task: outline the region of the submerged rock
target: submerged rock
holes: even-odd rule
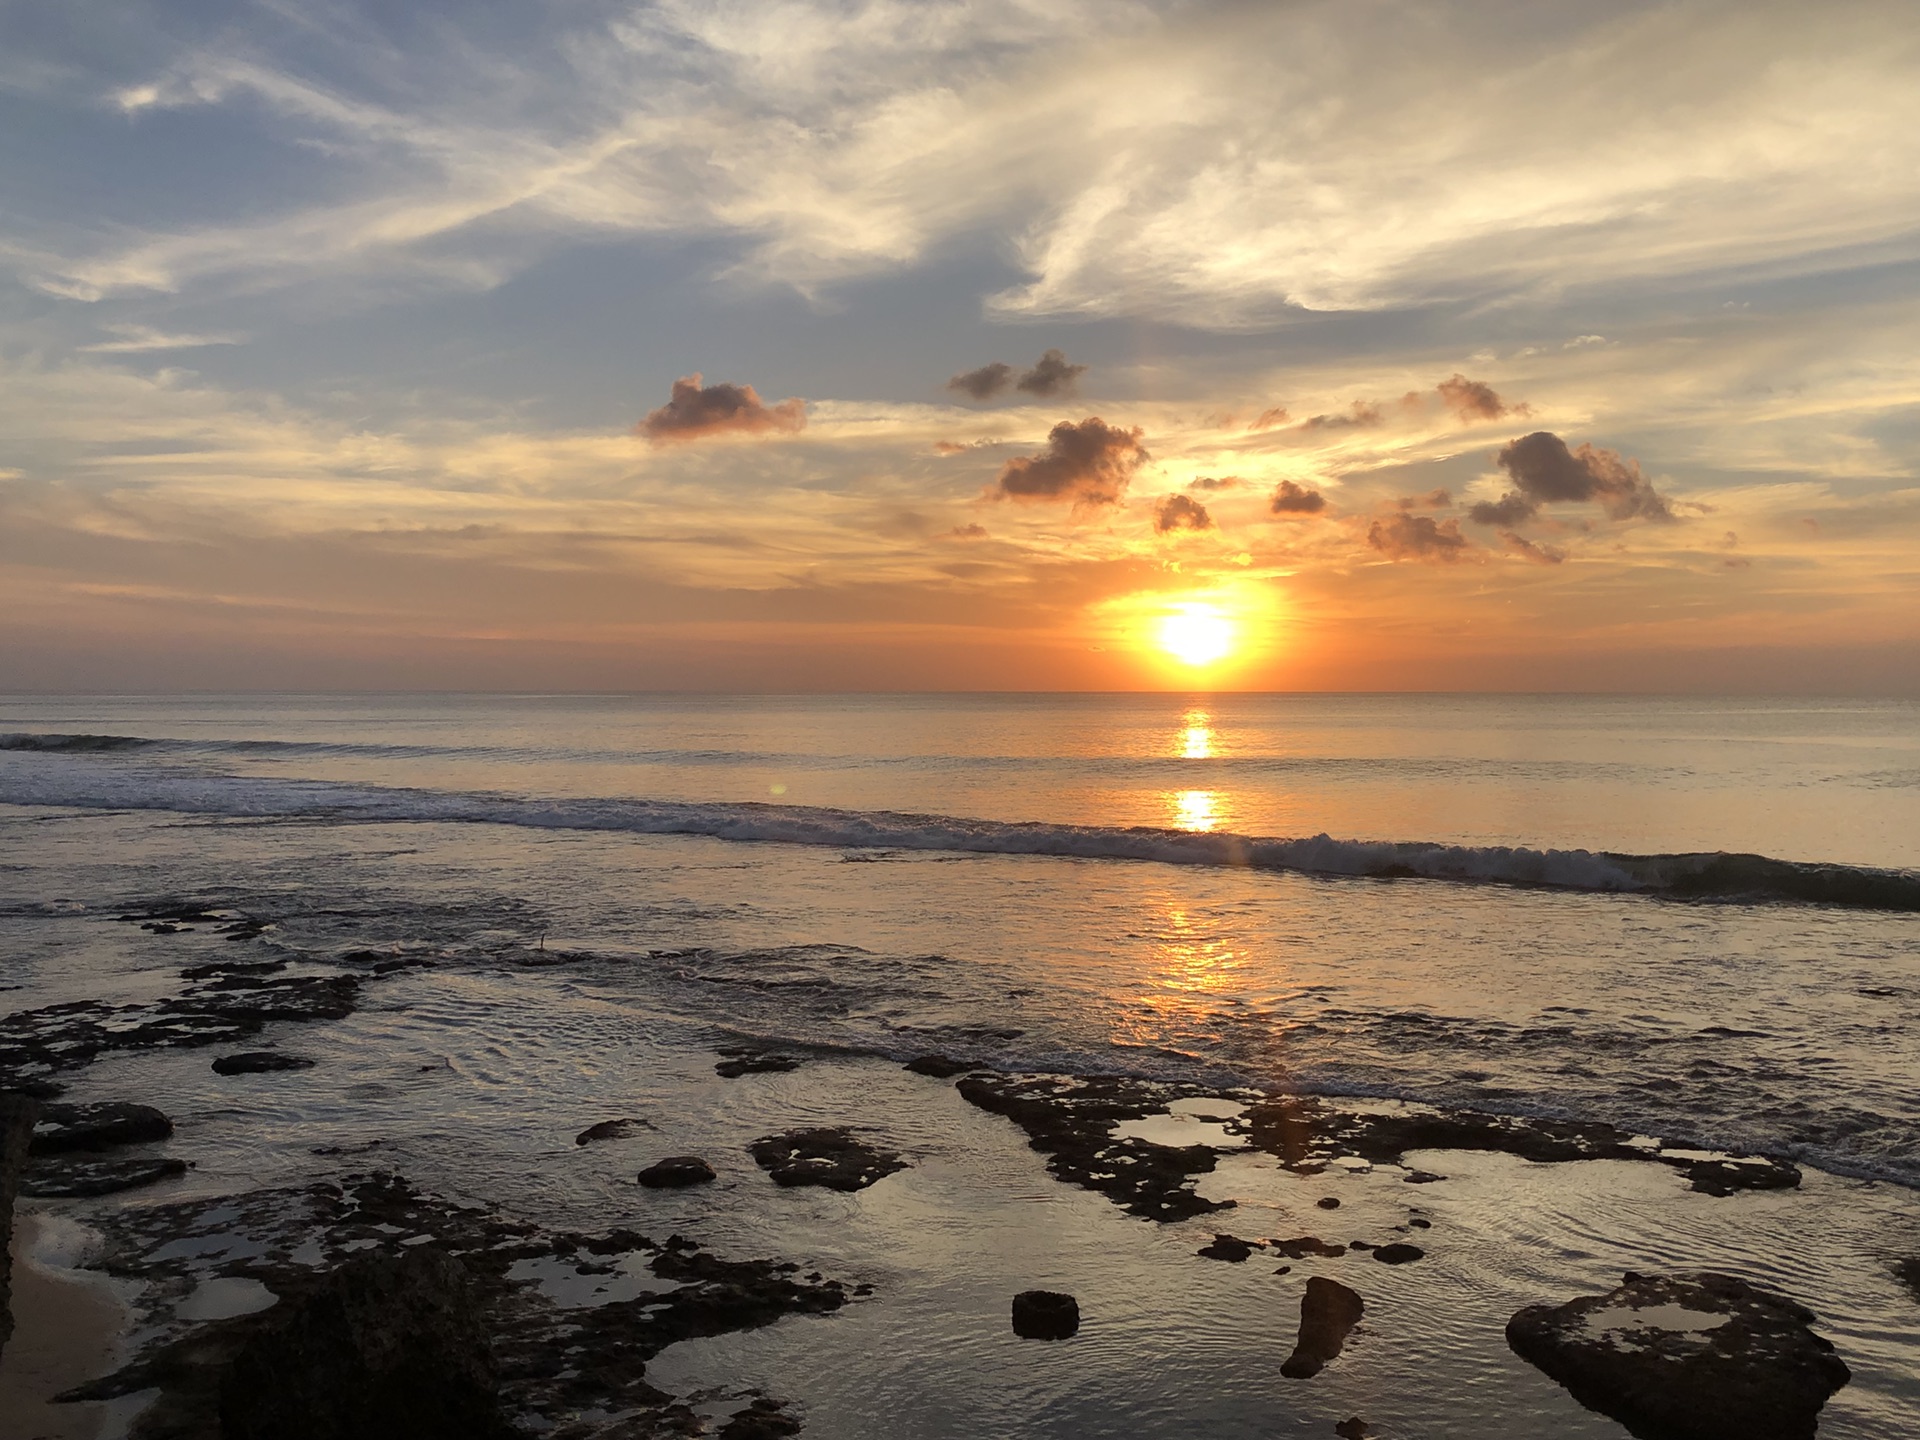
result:
[[[594,1123],[574,1137],[574,1142],[578,1147],[603,1141],[628,1138],[635,1129],[644,1128],[650,1130],[654,1128],[648,1120],[627,1117]]]
[[[978,1067],[945,1055],[930,1054],[917,1057],[907,1062],[904,1068],[913,1073],[938,1079],[947,1079],[966,1073]]]
[[[80,1152],[33,1159],[22,1177],[18,1193],[34,1198],[91,1198],[141,1188],[184,1174],[188,1167],[182,1159],[160,1156],[112,1157]]]
[[[859,1191],[906,1167],[906,1163],[898,1154],[864,1143],[845,1128],[809,1128],[792,1130],[757,1140],[748,1147],[755,1160],[781,1187],[815,1185],[845,1192]]]
[[[716,1173],[703,1158],[691,1156],[677,1156],[663,1159],[639,1172],[638,1183],[647,1188],[682,1188],[713,1182]]]
[[[724,1078],[736,1078],[749,1074],[790,1072],[798,1068],[801,1062],[798,1058],[783,1054],[756,1050],[738,1049],[720,1051],[725,1058],[715,1064],[715,1073]]]
[[[0,1094],[0,1352],[4,1347],[14,1327],[10,1306],[11,1256],[11,1229],[14,1203],[22,1171],[25,1165],[39,1107],[38,1102],[30,1097],[12,1094]]]
[[[224,1440],[504,1440],[510,1433],[497,1399],[498,1379],[489,1337],[466,1268],[442,1252],[428,1248],[393,1256],[367,1255],[338,1268],[308,1295],[283,1304],[273,1321],[256,1331],[235,1356],[220,1387],[220,1417]]]
[[[1566,1388],[1584,1406],[1619,1421],[1641,1440],[1812,1440],[1825,1401],[1851,1378],[1846,1365],[1811,1327],[1814,1314],[1790,1299],[1726,1275],[1707,1272],[1676,1276],[1626,1275],[1623,1285],[1605,1295],[1583,1296],[1559,1306],[1534,1305],[1517,1312],[1505,1327],[1510,1348]]]
[[[1364,1314],[1364,1302],[1358,1293],[1332,1280],[1316,1276],[1308,1279],[1301,1305],[1301,1321],[1295,1349],[1281,1367],[1282,1375],[1289,1378],[1310,1378],[1341,1353],[1347,1336]]]
[[[1290,1239],[1271,1242],[1276,1252],[1290,1259],[1300,1259],[1312,1256],[1335,1258],[1348,1254],[1347,1246],[1325,1241],[1313,1236],[1303,1236]]]
[[[315,1062],[307,1057],[275,1051],[253,1051],[217,1057],[210,1066],[215,1073],[225,1076],[291,1071],[312,1068]]]
[[[1013,1331],[1022,1338],[1051,1340],[1068,1338],[1076,1334],[1079,1324],[1079,1311],[1076,1299],[1070,1294],[1040,1290],[1031,1290],[1017,1294],[1012,1301],[1011,1314]]]
[[[164,1113],[152,1107],[130,1102],[106,1102],[90,1104],[49,1104],[42,1109],[30,1147],[33,1156],[47,1156],[79,1151],[97,1151],[166,1139],[173,1134],[173,1123]]]
[[[1199,1255],[1207,1258],[1236,1263],[1243,1262],[1249,1258],[1256,1248],[1253,1243],[1229,1234],[1217,1234],[1212,1242],[1198,1250]]]

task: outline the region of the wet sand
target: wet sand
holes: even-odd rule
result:
[[[97,1403],[52,1404],[52,1397],[111,1370],[117,1362],[127,1310],[104,1284],[41,1264],[33,1258],[44,1224],[37,1216],[16,1216],[13,1250],[12,1305],[17,1327],[0,1358],[0,1440],[94,1440],[103,1433],[108,1406]]]

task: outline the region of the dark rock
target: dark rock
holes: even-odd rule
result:
[[[90,1104],[49,1104],[42,1109],[29,1150],[33,1156],[46,1156],[78,1151],[96,1151],[166,1139],[174,1133],[171,1120],[162,1112],[149,1106],[126,1102],[107,1102]]]
[[[4,1350],[14,1324],[10,1306],[11,1257],[11,1230],[13,1209],[21,1175],[26,1163],[39,1107],[37,1100],[27,1096],[0,1093],[0,1353]]]
[[[1413,1184],[1427,1184],[1439,1182],[1444,1180],[1448,1177],[1435,1173],[1416,1169],[1407,1173],[1404,1178],[1404,1183]]]
[[[1246,1261],[1256,1248],[1254,1244],[1229,1234],[1217,1234],[1211,1243],[1199,1249],[1197,1253],[1201,1256],[1218,1260],[1237,1263]]]
[[[913,1073],[938,1079],[948,1079],[968,1072],[978,1067],[951,1057],[939,1054],[930,1054],[917,1057],[907,1062],[904,1068]]]
[[[746,1074],[783,1073],[797,1069],[801,1062],[798,1058],[782,1054],[755,1050],[722,1050],[721,1054],[728,1057],[716,1063],[714,1072],[724,1078],[737,1078]]]
[[[1192,1178],[1215,1169],[1215,1150],[1205,1145],[1171,1147],[1136,1138],[1114,1140],[1112,1133],[1117,1124],[1164,1111],[1168,1097],[1181,1092],[1121,1077],[1008,1076],[974,1073],[958,1081],[956,1089],[973,1105],[1010,1119],[1028,1134],[1030,1148],[1049,1157],[1047,1169],[1059,1180],[1103,1193],[1129,1213],[1162,1222],[1178,1221],[1232,1207],[1235,1202],[1206,1200],[1191,1189]]]
[[[1802,1178],[1800,1170],[1787,1161],[1765,1156],[1744,1156],[1732,1158],[1674,1162],[1688,1178],[1691,1190],[1717,1197],[1725,1197],[1742,1191],[1798,1188]]]
[[[1564,1386],[1583,1405],[1620,1422],[1642,1440],[1812,1440],[1819,1412],[1830,1395],[1850,1380],[1850,1372],[1825,1339],[1812,1332],[1813,1314],[1796,1302],[1733,1277],[1705,1272],[1680,1276],[1626,1276],[1624,1285],[1604,1295],[1582,1296],[1560,1306],[1534,1305],[1515,1313],[1505,1329],[1511,1349]]]
[[[226,1076],[300,1070],[312,1068],[315,1062],[307,1057],[273,1051],[239,1052],[216,1058],[211,1067],[215,1073]]]
[[[1336,1258],[1348,1254],[1346,1247],[1310,1236],[1304,1236],[1291,1239],[1271,1242],[1275,1251],[1289,1259],[1299,1259],[1315,1256],[1326,1258]]]
[[[787,1412],[779,1402],[763,1397],[755,1400],[731,1417],[718,1433],[718,1440],[782,1440],[800,1434],[803,1428],[799,1420]]]
[[[860,1190],[907,1166],[898,1154],[861,1142],[845,1128],[811,1128],[794,1130],[756,1140],[748,1147],[755,1160],[781,1186],[817,1185],[844,1192]]]
[[[1013,1299],[1011,1313],[1014,1332],[1022,1338],[1051,1340],[1068,1338],[1076,1334],[1079,1324],[1079,1311],[1076,1299],[1070,1294],[1040,1290],[1030,1290],[1016,1295]]]
[[[1431,1223],[1428,1219],[1416,1216],[1409,1219],[1407,1223],[1410,1227],[1423,1230],[1431,1228]]]
[[[1417,1261],[1423,1258],[1426,1253],[1421,1248],[1402,1242],[1396,1242],[1374,1248],[1373,1253],[1374,1260],[1391,1265],[1401,1265]]]
[[[638,1183],[647,1188],[681,1188],[713,1182],[716,1174],[706,1160],[693,1156],[677,1156],[663,1159],[639,1172]]]
[[[499,1406],[497,1372],[486,1327],[466,1268],[439,1250],[422,1247],[395,1257],[371,1254],[343,1265],[306,1296],[282,1302],[279,1313],[250,1338],[235,1357],[220,1388],[221,1433],[226,1440],[484,1440],[511,1435]]]
[[[1338,1197],[1326,1196],[1316,1200],[1317,1207],[1326,1210],[1332,1210],[1340,1207],[1341,1202]]]
[[[1909,1290],[1917,1301],[1920,1301],[1920,1257],[1908,1257],[1895,1262],[1893,1266],[1893,1273]]]
[[[604,1141],[629,1138],[633,1131],[640,1128],[650,1130],[654,1128],[650,1122],[644,1119],[625,1117],[596,1123],[576,1135],[574,1143],[578,1146]]]
[[[1283,1275],[1291,1273],[1293,1267],[1290,1265],[1282,1265],[1275,1268],[1273,1273],[1277,1275]]]
[[[1335,1434],[1343,1440],[1366,1440],[1375,1433],[1361,1417],[1350,1417],[1334,1425]]]
[[[1308,1279],[1301,1305],[1301,1320],[1296,1348],[1280,1368],[1286,1378],[1310,1378],[1341,1353],[1347,1336],[1364,1314],[1364,1302],[1356,1292],[1334,1281],[1316,1276]]]
[[[101,1196],[144,1187],[183,1174],[188,1168],[184,1161],[169,1157],[108,1158],[85,1152],[69,1153],[33,1158],[20,1181],[20,1194],[36,1198],[80,1198]]]

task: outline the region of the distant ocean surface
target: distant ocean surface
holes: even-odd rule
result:
[[[738,1255],[791,1255],[877,1281],[879,1300],[853,1317],[680,1346],[647,1365],[675,1393],[752,1380],[805,1399],[811,1428],[845,1437],[1319,1435],[1357,1408],[1408,1433],[1492,1440],[1618,1435],[1508,1353],[1499,1326],[1519,1304],[1615,1283],[1622,1268],[1727,1268],[1808,1300],[1856,1373],[1820,1421],[1834,1437],[1907,1433],[1920,1418],[1908,1299],[1890,1268],[1920,1234],[1920,705],[1896,702],[1456,697],[306,697],[0,698],[0,1011],[58,1016],[75,1001],[149,1008],[235,956],[317,974],[387,956],[353,1016],[263,1036],[317,1063],[249,1086],[215,1076],[200,1049],[109,1054],[74,1076],[73,1099],[151,1098],[170,1112],[189,1177],[127,1201],[306,1184],[371,1163],[551,1226],[678,1225]],[[1162,1232],[1051,1180],[1009,1127],[899,1064],[932,1051],[991,1070],[1120,1075],[1609,1122],[1670,1145],[1766,1151],[1812,1166],[1801,1190],[1721,1201],[1689,1193],[1672,1177],[1442,1157],[1451,1179],[1398,1210],[1399,1181],[1351,1177],[1342,1225],[1386,1224],[1413,1202],[1431,1207],[1436,1255],[1406,1272],[1359,1266],[1381,1338],[1354,1360],[1353,1391],[1290,1390],[1258,1355],[1292,1334],[1299,1277],[1193,1259],[1212,1217]],[[909,1153],[913,1167],[856,1202],[777,1192],[745,1157],[745,1141],[797,1123],[857,1125]],[[1106,1317],[1072,1356],[1004,1348],[1006,1293],[1053,1278]],[[1306,1182],[1229,1159],[1206,1182],[1239,1202],[1235,1229],[1280,1235],[1325,1221]],[[639,1201],[632,1170],[655,1152],[707,1154],[723,1174],[705,1198]],[[715,1052],[746,1045],[803,1059],[796,1073],[720,1079]],[[648,1121],[626,1148],[572,1144],[583,1125],[623,1114]],[[169,910],[244,916],[244,925],[152,923]]]

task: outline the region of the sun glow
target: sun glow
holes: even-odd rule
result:
[[[1200,602],[1189,602],[1176,607],[1159,622],[1156,639],[1163,651],[1183,664],[1197,668],[1212,664],[1228,656],[1233,650],[1236,637],[1234,623],[1215,606]]]

